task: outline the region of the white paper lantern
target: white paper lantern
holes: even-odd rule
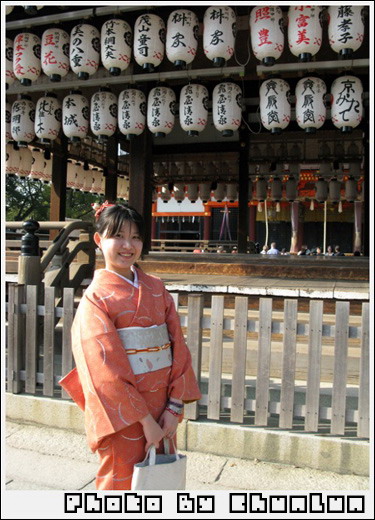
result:
[[[164,21],[158,15],[148,13],[138,17],[135,23],[134,32],[134,57],[137,64],[143,67],[146,71],[151,72],[162,62],[164,56],[166,32]]]
[[[15,150],[13,146],[13,144],[7,144],[6,147],[6,169],[5,167],[6,174],[14,175],[19,171],[20,157],[19,150]]]
[[[195,203],[198,198],[198,194],[199,186],[197,183],[191,183],[187,184],[187,189],[186,194],[190,202]]]
[[[328,182],[324,179],[321,176],[316,183],[315,188],[316,192],[315,195],[315,199],[319,202],[321,203],[327,200],[328,196]]]
[[[103,65],[109,72],[112,76],[117,76],[127,69],[130,63],[131,55],[131,47],[133,38],[131,26],[126,21],[119,19],[111,19],[104,23],[101,30],[101,57]]]
[[[105,194],[106,178],[103,174],[103,171],[100,170],[101,180],[101,184],[99,192],[100,195],[104,195]]]
[[[100,33],[94,26],[87,24],[79,24],[74,27],[71,32],[70,47],[70,66],[73,72],[78,75],[78,79],[86,80],[98,70],[100,58]]]
[[[271,190],[271,199],[274,201],[278,202],[281,200],[282,196],[282,181],[279,177],[275,176],[270,184]]]
[[[29,96],[21,95],[21,99],[14,102],[12,106],[11,117],[11,132],[13,140],[17,142],[19,146],[27,146],[27,144],[34,140],[35,136],[34,124],[35,120],[35,106],[30,97]]]
[[[136,136],[141,134],[144,130],[146,125],[146,115],[147,111],[145,94],[140,89],[125,89],[120,93],[118,103],[118,123],[120,132],[125,135],[127,139],[131,139]]]
[[[68,159],[67,164],[67,172],[66,187],[70,189],[77,189],[76,176],[76,165],[73,161],[72,159]]]
[[[69,70],[70,42],[70,37],[67,32],[59,28],[54,27],[43,32],[41,43],[41,64],[43,72],[49,77],[52,82],[58,82],[67,75]]]
[[[162,199],[163,203],[167,203],[171,198],[171,193],[167,184],[161,187],[160,194],[160,198]]]
[[[208,118],[208,105],[209,97],[207,88],[201,85],[195,84],[189,84],[182,88],[180,96],[179,113],[180,124],[183,130],[187,132],[189,136],[197,136],[206,127]]]
[[[256,185],[256,198],[258,202],[262,202],[267,199],[268,194],[267,191],[267,182],[265,178],[260,176],[257,180]]]
[[[298,57],[300,61],[305,62],[310,61],[312,57],[319,51],[322,43],[322,35],[321,6],[290,6],[288,13],[288,41],[290,50],[294,56]]]
[[[363,87],[359,78],[350,75],[337,78],[335,79],[331,87],[331,116],[333,124],[343,132],[351,132],[353,128],[357,127],[361,122],[363,114],[363,103],[362,99],[363,93]]]
[[[91,187],[90,192],[95,194],[99,194],[101,190],[102,178],[102,174],[97,167],[90,167],[90,170],[92,174],[93,180],[92,186]]]
[[[12,109],[12,105],[11,107],[10,103],[6,102],[6,143],[9,143],[7,142],[12,141],[11,127]]]
[[[238,185],[236,184],[230,183],[226,185],[226,196],[229,202],[235,202],[238,198]]]
[[[89,124],[89,104],[87,99],[82,95],[80,91],[73,91],[63,99],[62,106],[62,122],[64,134],[69,138],[71,142],[75,142],[79,141],[87,136]]]
[[[234,53],[236,30],[236,16],[234,10],[228,6],[212,6],[207,9],[204,14],[203,43],[204,52],[209,60],[213,61],[214,66],[223,67],[226,62],[231,58]]]
[[[115,133],[117,126],[117,115],[118,111],[117,98],[108,88],[101,88],[100,91],[94,94],[91,99],[91,111],[90,122],[91,130],[94,135],[98,136],[100,140],[106,140]]]
[[[211,188],[210,183],[200,183],[199,186],[199,196],[203,203],[205,203],[211,199]]]
[[[288,83],[284,80],[271,78],[263,82],[260,89],[260,110],[261,120],[264,127],[274,133],[279,133],[288,126],[291,118],[291,108],[289,100],[290,88]]]
[[[49,143],[57,138],[61,129],[62,111],[61,104],[54,93],[47,93],[44,97],[39,98],[36,105],[35,122],[35,132],[37,137],[44,143]]]
[[[172,12],[169,16],[167,24],[166,49],[167,58],[178,68],[184,68],[193,61],[196,55],[198,43],[199,21],[197,16],[192,11],[184,9],[180,9]]]
[[[52,184],[52,172],[53,158],[53,154],[50,154],[49,157],[44,156],[45,162],[44,170],[42,179],[45,184]]]
[[[324,124],[326,117],[326,109],[324,101],[324,96],[326,95],[327,89],[324,81],[319,78],[313,77],[307,77],[298,81],[295,91],[296,101],[296,120],[300,128],[305,129],[306,132],[313,133]]]
[[[7,90],[9,86],[13,84],[16,78],[13,69],[14,49],[12,40],[8,38],[6,38],[5,50],[6,62],[6,88]]]
[[[34,180],[42,181],[44,172],[45,164],[44,154],[38,149],[33,147],[32,152],[32,165],[29,177],[30,178]]]
[[[297,185],[297,181],[295,177],[293,175],[289,175],[288,179],[285,186],[286,188],[286,199],[290,202],[291,202],[297,199],[298,195]]]
[[[185,197],[185,193],[184,184],[180,183],[178,183],[174,185],[173,190],[174,197],[177,202],[180,203],[184,200]]]
[[[33,158],[32,153],[29,147],[23,147],[19,149],[19,153],[20,159],[19,168],[17,174],[20,177],[26,177],[30,175],[33,161]]]
[[[239,86],[230,82],[224,82],[215,86],[213,93],[212,107],[213,121],[216,129],[222,132],[222,137],[229,137],[233,135],[234,131],[238,129],[241,123],[242,113],[242,92]]]
[[[91,189],[92,185],[94,181],[93,171],[89,169],[88,165],[84,165],[80,163],[77,166],[77,175],[78,179],[83,179],[82,185],[80,189],[82,192],[86,192],[89,193]],[[78,181],[80,185],[82,183]]]
[[[174,91],[167,87],[155,87],[150,92],[148,97],[147,116],[147,124],[150,131],[157,137],[163,137],[171,132],[174,126],[175,122],[176,98]]]
[[[226,185],[223,183],[217,183],[217,185],[216,187],[213,191],[213,195],[216,201],[219,202],[220,202],[225,198],[226,194]]]
[[[262,61],[263,65],[268,66],[272,66],[281,55],[284,49],[284,31],[283,16],[281,8],[277,6],[257,6],[252,9],[250,17],[250,31],[252,48],[253,52],[257,59]]]
[[[331,48],[343,58],[348,59],[352,58],[353,53],[362,45],[364,37],[363,6],[359,5],[339,5],[337,6],[328,6],[328,13],[329,20],[328,29],[328,37]]]
[[[341,199],[341,193],[340,195],[341,189],[341,183],[337,178],[333,178],[329,181],[328,186],[328,192],[329,200],[332,202],[339,202]]]
[[[40,76],[41,70],[41,43],[40,39],[37,35],[30,33],[19,33],[14,40],[13,61],[13,70],[16,78],[20,80],[21,84],[25,86],[30,86],[32,82],[36,80]]]
[[[345,199],[349,202],[353,202],[357,199],[358,195],[358,191],[357,180],[353,177],[351,176],[346,180],[345,185]]]

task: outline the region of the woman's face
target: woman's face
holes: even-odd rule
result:
[[[131,267],[141,256],[143,244],[136,224],[130,221],[124,223],[120,231],[114,236],[108,238],[102,237],[96,232],[94,236],[94,240],[103,253],[106,268],[128,278],[132,278]]]

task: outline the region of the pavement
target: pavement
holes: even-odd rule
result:
[[[7,420],[5,424],[5,490],[95,490],[95,475],[98,468],[97,456],[90,451],[86,443],[85,435],[76,431],[48,426]],[[249,460],[233,457],[221,456],[194,451],[179,451],[187,456],[187,490],[300,490],[309,491],[338,490],[370,490],[370,478],[363,476],[342,474],[286,464],[262,462],[256,459]]]

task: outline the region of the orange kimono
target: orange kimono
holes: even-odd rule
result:
[[[85,428],[90,449],[99,453],[100,465],[96,480],[97,490],[130,490],[134,464],[144,459],[146,442],[140,420],[150,413],[157,422],[164,410],[169,397],[191,402],[200,399],[201,395],[191,364],[191,356],[185,342],[173,300],[160,279],[136,269],[138,277],[138,288],[129,283],[116,273],[104,269],[95,271],[94,279],[84,294],[77,310],[72,329],[72,348],[76,367],[59,383],[85,412]],[[149,335],[159,334],[162,344],[152,348],[144,348],[155,343],[147,343]],[[137,341],[138,333],[147,344],[129,349],[128,341]]]

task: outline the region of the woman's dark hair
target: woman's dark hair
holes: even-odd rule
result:
[[[145,226],[143,218],[134,208],[120,204],[116,204],[116,205],[105,208],[100,215],[96,223],[96,230],[100,236],[107,238],[115,236],[122,228],[125,222],[133,223],[136,224],[141,240],[144,241],[145,231]]]

